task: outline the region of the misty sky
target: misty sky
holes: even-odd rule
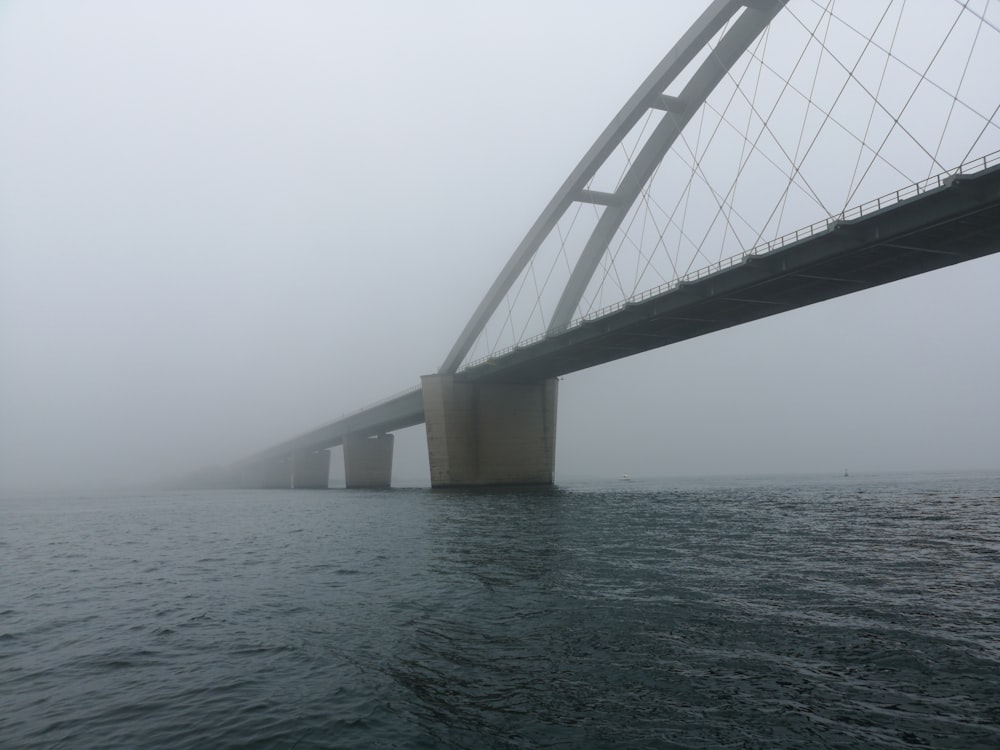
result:
[[[0,0],[0,488],[138,481],[234,459],[410,387],[437,368],[485,290],[542,208],[614,114],[695,17],[700,4],[668,2],[269,2]],[[979,469],[1000,469],[1000,257],[993,256],[567,376],[560,385],[557,477]],[[399,433],[394,477],[426,481],[423,427]]]

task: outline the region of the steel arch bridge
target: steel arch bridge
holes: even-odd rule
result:
[[[387,486],[391,474],[392,430],[426,422],[433,485],[552,483],[554,465],[556,376],[759,318],[1000,251],[1000,110],[1000,3],[990,0],[935,2],[888,0],[848,4],[827,0],[714,0],[659,63],[608,125],[533,223],[449,351],[436,376],[425,376],[420,386],[261,452],[210,478],[214,485],[327,487],[330,446],[343,444],[348,486]]]

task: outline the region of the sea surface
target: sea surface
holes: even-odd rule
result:
[[[1000,474],[567,482],[549,491],[228,491],[8,497],[0,501],[0,748],[493,748],[562,747],[708,748],[1000,748]]]

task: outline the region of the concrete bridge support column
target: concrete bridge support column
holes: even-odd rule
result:
[[[431,375],[421,377],[432,487],[483,485],[551,485],[554,479],[557,396],[557,379],[531,383],[468,383],[450,375]]]
[[[343,446],[345,473],[345,483],[347,488],[390,488],[394,438],[393,434],[380,434],[376,436],[350,435],[344,438]]]
[[[244,476],[246,487],[256,489],[289,489],[292,485],[292,463],[289,457],[281,457],[258,462],[252,465]]]
[[[317,452],[294,454],[292,462],[292,487],[299,489],[325,489],[329,487],[330,450],[322,450]]]

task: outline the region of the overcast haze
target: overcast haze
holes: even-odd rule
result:
[[[437,368],[473,309],[528,227],[612,116],[700,11],[699,3],[651,2],[362,3],[7,0],[0,7],[0,487],[142,481],[231,460],[409,387]],[[991,469],[1000,468],[1000,298],[1000,258],[993,256],[567,376],[560,385],[556,477]],[[422,426],[399,433],[394,478],[427,481]]]

